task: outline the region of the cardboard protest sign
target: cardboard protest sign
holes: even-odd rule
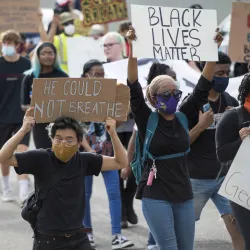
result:
[[[56,78],[54,79],[34,79],[33,86],[31,106],[34,107],[35,118],[37,123],[53,122],[57,118],[61,116],[70,116],[80,121],[103,122],[107,117],[111,117],[118,121],[127,121],[127,114],[129,106],[130,95],[129,88],[122,84],[117,85],[115,79],[102,79],[68,78]]]
[[[92,59],[94,59],[98,60],[102,62],[106,61],[106,57],[105,57],[103,48],[101,46],[103,43],[101,39],[97,40],[96,40],[91,37],[76,37],[72,38],[67,38],[67,46],[68,66],[68,70],[69,76],[73,78],[76,77],[80,77],[83,71],[83,67],[86,62]]]
[[[242,2],[234,2],[233,4],[232,11],[232,15],[231,26],[229,44],[228,53],[232,61],[238,62],[249,63],[250,61],[250,3]]]
[[[107,1],[99,0],[82,0],[81,4],[84,17],[84,24],[85,26],[89,26],[95,24],[101,24],[119,21],[128,19],[126,0],[105,0]]]
[[[132,22],[137,34],[138,38],[133,44],[134,48],[134,55],[137,57],[152,58],[164,60],[179,60],[202,61],[218,61],[218,51],[217,44],[214,42],[215,32],[217,25],[217,14],[215,10],[188,9],[180,8],[175,8],[135,5],[131,5]]]
[[[250,137],[247,137],[243,142],[231,166],[219,191],[219,194],[247,209],[250,210],[250,186],[249,179],[250,175],[249,164],[249,155],[250,141]]]
[[[8,30],[15,30],[19,32],[25,33],[26,32],[38,32],[39,19],[38,12],[40,5],[40,4],[39,0],[0,0],[0,32],[2,32]]]

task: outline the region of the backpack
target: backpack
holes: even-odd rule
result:
[[[141,178],[143,172],[144,164],[144,163],[147,159],[148,158],[152,160],[162,160],[179,157],[184,156],[190,151],[190,147],[186,152],[177,153],[159,157],[154,157],[149,151],[150,144],[153,137],[158,124],[159,117],[158,112],[151,112],[150,116],[149,116],[147,124],[146,133],[143,145],[143,150],[141,153],[141,149],[138,131],[136,132],[135,151],[134,157],[131,163],[130,164],[136,180],[137,185],[138,184]],[[181,112],[176,112],[175,114],[178,119],[188,134],[189,134],[188,121],[188,120],[185,114]]]

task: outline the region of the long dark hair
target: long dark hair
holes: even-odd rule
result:
[[[250,91],[250,73],[247,73],[244,77],[239,87],[239,90],[238,99],[241,105],[244,105],[246,97],[249,95]]]
[[[102,62],[101,62],[97,60],[91,60],[87,62],[86,62],[83,68],[83,72],[81,76],[81,77],[85,77],[88,72],[93,68],[91,67],[97,66],[101,66],[103,65]]]

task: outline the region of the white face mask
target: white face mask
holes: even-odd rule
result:
[[[10,45],[3,45],[2,48],[2,52],[4,56],[14,56],[16,53],[16,48],[14,46]]]
[[[75,26],[72,24],[68,24],[70,25],[64,26],[64,30],[65,34],[69,35],[70,36],[74,34],[75,32]]]

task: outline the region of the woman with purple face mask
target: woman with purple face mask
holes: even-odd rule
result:
[[[186,161],[186,153],[181,156],[167,159],[153,161],[149,158],[145,159],[142,177],[138,185],[137,195],[137,199],[142,199],[142,207],[143,213],[152,234],[160,250],[193,250],[194,246],[195,217],[192,191]],[[157,111],[159,120],[156,129],[149,146],[149,152],[154,158],[186,152],[189,148],[189,136],[187,132],[176,115],[177,106],[181,98],[182,94],[176,81],[168,75],[159,75],[153,79],[146,92],[147,100]],[[143,95],[142,89],[138,81],[137,64],[137,59],[132,56],[132,42],[136,37],[134,30],[132,26],[126,37],[130,43],[130,52],[128,64],[128,84],[130,88],[131,98],[131,109],[138,128],[138,132],[140,140],[141,148],[145,141],[146,132],[148,119],[152,111],[145,102]],[[156,169],[157,173],[156,178],[153,178],[152,184],[149,183],[152,169]]]

